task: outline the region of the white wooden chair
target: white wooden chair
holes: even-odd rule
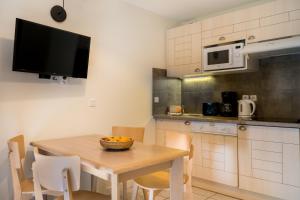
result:
[[[10,169],[12,177],[13,191],[13,199],[16,200],[20,200],[31,199],[34,195],[34,191],[33,180],[26,177],[24,173],[24,164],[26,152],[24,140],[24,135],[19,135],[15,137],[8,140],[9,157]],[[46,190],[43,189],[42,193],[46,195],[56,196],[59,194]]]
[[[79,190],[80,186],[80,175],[81,171],[80,166],[80,158],[77,156],[47,156],[39,154],[37,149],[34,150],[36,160],[33,164],[34,191],[36,200],[43,200],[42,193],[42,187],[52,191],[63,192],[62,196],[56,198],[56,200],[107,200],[111,197],[100,194],[93,192],[87,191],[83,191]]]
[[[145,129],[141,127],[121,127],[115,126],[113,127],[112,128],[112,135],[115,136],[125,136],[130,137],[136,141],[142,143],[144,138],[144,133]]]
[[[141,188],[143,189],[145,198],[150,200],[154,200],[155,194],[163,190],[169,190],[169,178],[170,174],[168,170],[164,171],[160,171],[147,175],[138,178],[134,180],[135,182],[132,193],[132,200],[136,200],[137,196],[138,189]],[[179,149],[186,150],[190,152],[189,156],[184,161],[185,166],[184,179],[185,188],[186,192],[191,193],[191,177],[192,165],[193,151],[192,140],[191,136],[186,134],[174,132],[166,132],[165,139],[165,144],[167,147]]]

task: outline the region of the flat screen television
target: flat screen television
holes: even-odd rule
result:
[[[13,64],[13,71],[36,73],[43,75],[49,75],[80,78],[87,78],[88,64],[89,59],[90,43],[91,38],[86,36],[58,29],[17,18],[16,20],[15,33]]]

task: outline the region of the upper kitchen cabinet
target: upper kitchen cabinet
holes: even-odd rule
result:
[[[300,0],[275,0],[259,5],[231,12],[221,15],[205,19],[195,23],[185,25],[171,29],[167,31],[167,44],[166,48],[167,54],[167,64],[168,76],[181,78],[185,75],[195,75],[203,72],[202,67],[202,51],[203,47],[245,40],[246,45],[252,43],[280,38],[300,35]]]
[[[245,39],[246,43],[250,43],[279,38],[300,35],[300,1],[294,0],[277,0],[268,3],[239,10],[222,15],[206,19],[202,21],[202,42],[203,46],[215,45]]]
[[[251,43],[263,41],[273,39],[282,38],[292,36],[300,35],[300,20],[296,19],[298,17],[296,13],[300,13],[300,9],[295,11],[282,13],[275,15],[261,18],[260,21],[260,27],[252,30],[247,31],[247,43]]]
[[[201,72],[201,59],[202,55],[201,50],[202,46],[201,41],[201,22],[194,23],[185,25],[171,29],[167,31],[167,46],[166,50],[167,54],[167,66],[168,76],[181,78],[185,75],[188,75]]]

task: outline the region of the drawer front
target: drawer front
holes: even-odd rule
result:
[[[165,130],[170,131],[181,132],[190,133],[191,131],[191,126],[185,124],[185,121],[167,120],[166,120],[161,119],[156,121],[156,129],[159,130]]]
[[[299,144],[299,129],[295,128],[283,128],[275,127],[255,126],[239,126],[239,138],[243,139],[256,140],[270,142],[286,143],[295,144]]]
[[[237,125],[235,124],[225,123],[221,123],[203,122],[196,122],[191,125],[192,132],[207,133],[214,134],[229,135],[236,136],[237,134]]]

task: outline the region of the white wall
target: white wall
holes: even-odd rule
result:
[[[0,0],[0,200],[11,199],[11,184],[8,165],[6,140],[20,132],[25,133],[27,143],[32,140],[96,133],[109,134],[112,125],[145,126],[151,118],[152,67],[164,67],[165,62],[164,47],[164,32],[173,23],[141,9],[123,3],[119,0],[66,0],[65,5],[69,18],[62,24],[55,23],[50,17],[49,13],[51,6],[62,3],[56,0]],[[91,36],[92,41],[88,79],[84,80],[72,79],[68,85],[61,85],[48,80],[39,80],[35,74],[12,72],[12,57],[15,19],[17,17]],[[87,104],[89,98],[97,98],[97,107],[89,108]]]

